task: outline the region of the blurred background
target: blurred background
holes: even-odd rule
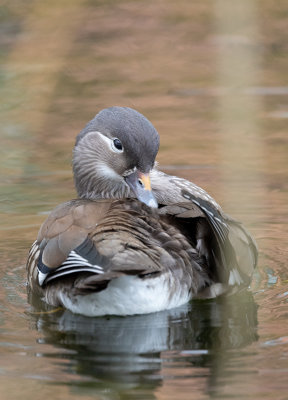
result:
[[[288,276],[287,272],[288,204],[288,139],[287,130],[288,108],[288,6],[285,0],[243,0],[237,3],[226,0],[191,1],[149,0],[61,0],[45,2],[29,0],[1,0],[0,5],[0,116],[1,120],[0,137],[0,321],[1,327],[0,400],[41,398],[157,399],[218,398],[287,399],[288,347]],[[76,196],[71,171],[71,155],[76,135],[97,112],[112,105],[129,106],[141,112],[154,124],[160,135],[159,169],[187,178],[204,188],[223,206],[224,211],[243,222],[256,239],[259,247],[259,265],[249,290],[232,298],[192,303],[175,311],[140,317],[101,319],[81,318],[64,312],[35,311],[28,301],[25,286],[25,263],[29,248],[36,237],[40,225],[54,206]]]

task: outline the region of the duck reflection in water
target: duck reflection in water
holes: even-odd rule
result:
[[[246,290],[231,296],[224,296],[210,300],[196,300],[175,309],[150,314],[124,317],[105,317],[91,318],[74,314],[66,310],[49,313],[49,306],[42,308],[43,312],[31,314],[40,335],[39,343],[50,344],[57,349],[57,364],[61,358],[65,359],[62,369],[69,370],[69,365],[78,376],[81,386],[81,378],[92,378],[90,383],[96,389],[102,389],[106,386],[126,390],[147,384],[152,391],[162,383],[165,368],[171,364],[175,368],[184,368],[182,375],[197,368],[196,376],[205,376],[208,391],[210,386],[214,388],[234,353],[257,340],[257,307],[251,293]],[[31,301],[35,310],[39,311],[39,299],[35,297]],[[50,356],[44,352],[43,357]],[[52,349],[52,355],[56,353]],[[193,380],[193,375],[189,377]]]

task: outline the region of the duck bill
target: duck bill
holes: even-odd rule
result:
[[[137,170],[136,171],[129,175],[124,178],[126,182],[133,192],[138,200],[149,206],[149,207],[156,208],[158,207],[158,204],[152,191],[149,173],[145,174]]]

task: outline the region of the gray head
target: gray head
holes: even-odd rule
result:
[[[79,197],[86,198],[112,198],[135,197],[151,206],[158,206],[151,192],[149,173],[153,167],[159,147],[159,136],[155,128],[142,114],[128,107],[112,107],[100,111],[86,126],[77,137],[73,155],[73,167],[75,184]]]

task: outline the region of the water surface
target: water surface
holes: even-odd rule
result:
[[[4,2],[1,7],[0,26],[1,91],[0,202],[1,303],[0,308],[0,399],[22,399],[156,399],[283,399],[288,399],[288,275],[287,271],[288,207],[287,69],[288,65],[286,29],[288,21],[287,6],[283,0],[257,2],[245,0],[237,5],[223,0],[204,2],[172,1],[62,1],[45,3],[30,0]],[[243,222],[256,239],[259,247],[259,264],[250,288],[236,295],[208,301],[194,301],[180,308],[161,313],[123,318],[84,318],[63,310],[43,309],[30,305],[25,286],[25,262],[30,245],[35,239],[39,227],[54,206],[75,196],[70,165],[75,136],[100,109],[112,105],[123,105],[135,108],[148,117],[160,133],[161,145],[158,161],[166,172],[190,179],[210,192],[227,212]]]

